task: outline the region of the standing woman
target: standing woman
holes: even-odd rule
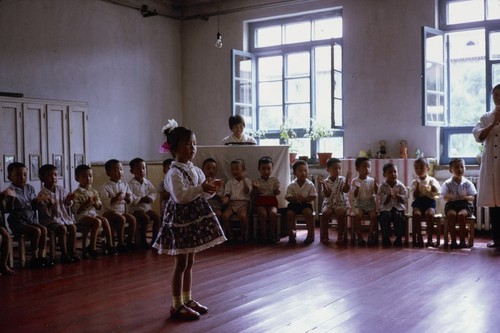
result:
[[[479,186],[479,191],[477,199],[477,207],[485,206],[490,208],[490,217],[492,228],[492,240],[486,246],[493,248],[500,247],[500,176],[499,172],[500,168],[500,84],[497,84],[492,91],[493,101],[496,109],[483,115],[473,129],[473,134],[477,142],[483,143],[484,147],[481,158]]]

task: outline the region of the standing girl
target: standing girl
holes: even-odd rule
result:
[[[192,268],[196,253],[221,243],[226,240],[219,223],[207,201],[217,190],[216,186],[211,183],[211,179],[206,180],[202,171],[191,162],[197,151],[195,134],[185,127],[177,127],[175,120],[169,120],[168,124],[163,127],[163,131],[167,138],[168,148],[175,159],[164,180],[165,188],[170,194],[164,213],[163,224],[153,247],[157,249],[159,254],[175,255],[175,261],[171,284],[173,305],[170,309],[170,314],[173,319],[184,320],[194,320],[199,319],[200,315],[208,312],[208,308],[192,299]]]

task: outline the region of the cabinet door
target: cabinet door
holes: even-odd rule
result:
[[[73,176],[76,167],[81,164],[88,164],[87,158],[88,154],[87,133],[88,120],[86,111],[88,110],[84,107],[78,106],[69,106],[69,151],[70,161],[69,159],[71,177],[70,178],[70,187],[71,191],[77,190],[78,185]]]
[[[67,115],[68,111],[67,105],[61,105],[49,104],[47,107],[47,154],[48,152],[47,159],[48,163],[55,165],[58,169],[58,184],[66,188],[70,182],[69,157],[67,145],[68,145]]]
[[[21,103],[4,102],[0,102],[0,163],[0,189],[2,190],[10,184],[7,172],[7,164],[14,161],[18,161],[23,162],[22,149],[22,137],[21,133],[22,107]]]
[[[46,116],[45,112],[46,108],[46,104],[25,103],[27,104],[23,104],[23,121],[22,125],[24,153],[24,162],[28,168],[28,183],[34,186],[37,192],[42,188],[38,177],[38,171],[39,167],[48,162],[46,153],[47,149],[46,134],[46,128],[45,124],[46,120]]]

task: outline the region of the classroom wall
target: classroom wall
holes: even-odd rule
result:
[[[104,161],[113,157],[127,161],[139,155],[147,159],[162,159],[157,149],[162,140],[161,125],[167,117],[182,120],[180,22],[158,16],[143,19],[139,11],[99,0],[1,0],[0,8],[0,91],[19,92],[28,97],[83,101],[89,102],[89,161]]]
[[[20,92],[29,97],[85,101],[89,103],[90,162],[101,162],[113,157],[125,160],[140,156],[147,160],[162,160],[165,156],[158,153],[158,146],[163,140],[161,126],[167,118],[173,118],[195,130],[200,145],[218,144],[227,131],[227,119],[230,114],[230,49],[245,49],[243,38],[245,21],[337,6],[343,6],[344,33],[345,156],[356,156],[361,149],[378,150],[378,140],[386,140],[389,155],[398,155],[400,139],[408,140],[410,154],[418,147],[429,156],[437,156],[438,137],[436,129],[421,127],[421,60],[420,29],[422,25],[435,26],[435,0],[321,0],[271,9],[252,10],[220,16],[220,30],[223,35],[224,46],[221,50],[214,47],[217,19],[177,21],[160,16],[143,18],[139,11],[99,0],[1,0],[0,5],[0,91]],[[265,2],[261,0],[246,0],[245,6]]]
[[[435,128],[421,126],[421,25],[435,26],[435,0],[333,0],[308,2],[303,5],[294,5],[272,9],[261,9],[220,16],[220,31],[223,36],[224,47],[218,50],[214,46],[218,20],[214,17],[207,22],[199,20],[183,22],[183,121],[195,130],[198,141],[204,144],[219,144],[228,131],[227,120],[231,112],[231,86],[230,49],[246,49],[243,37],[245,21],[312,10],[342,6],[344,21],[344,84],[345,118],[345,157],[357,156],[361,149],[377,152],[380,140],[386,140],[388,154],[394,156],[399,155],[399,143],[401,139],[407,139],[410,155],[419,147],[428,156],[437,156],[438,135]],[[200,122],[200,112],[209,115]],[[245,1],[248,6],[262,1]]]

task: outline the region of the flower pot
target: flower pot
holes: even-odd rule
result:
[[[321,166],[325,166],[329,158],[331,157],[332,153],[317,153],[319,161],[319,165]]]

